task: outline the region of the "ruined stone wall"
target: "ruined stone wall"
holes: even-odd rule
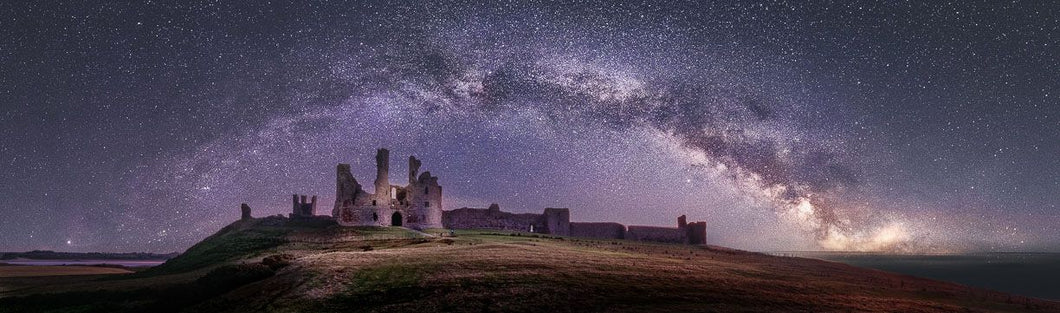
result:
[[[687,232],[685,229],[677,228],[658,227],[650,226],[628,226],[627,231],[625,235],[625,239],[643,241],[671,243],[687,243]]]
[[[591,222],[587,223],[581,222],[572,222],[570,225],[570,236],[591,238],[610,239],[625,239],[626,227],[622,224],[610,222]]]
[[[702,222],[689,223],[685,229],[686,229],[688,241],[689,244],[699,245],[706,244],[706,222]]]
[[[359,192],[353,200],[346,200],[335,213],[334,217],[341,226],[384,226],[388,225],[390,216],[386,216],[385,210],[389,209],[389,205],[371,205],[371,201],[372,194],[363,192]]]
[[[433,177],[431,185],[434,191],[429,196],[433,205],[426,210],[426,223],[433,226],[430,227],[442,227],[442,220],[444,205],[443,200],[443,189],[437,182],[437,177]]]
[[[443,227],[443,219],[442,188],[438,183],[438,177],[432,176],[428,170],[419,175],[417,179],[412,181],[405,189],[405,198],[398,202],[406,202],[410,216],[418,228],[434,228]],[[414,161],[418,163],[414,158],[410,158],[410,166],[412,166]],[[410,179],[414,171],[410,167]]]
[[[496,205],[486,209],[480,208],[464,208],[448,211],[443,211],[442,218],[442,223],[446,228],[461,229],[494,229],[499,230],[529,232],[532,225],[535,232],[543,232],[547,227],[544,222],[545,220],[542,214],[534,214],[530,213],[518,214],[500,211]]]
[[[623,239],[654,242],[688,244],[706,244],[706,222],[687,223],[684,216],[678,217],[678,228],[647,226],[628,226],[618,223],[608,222],[582,223],[569,221],[569,210],[565,208],[546,208],[542,214],[517,214],[501,211],[498,205],[494,204],[487,208],[463,208],[450,211],[443,211],[443,224],[445,228],[462,229],[489,229],[541,233],[565,236],[606,239]]]
[[[336,191],[335,202],[332,213],[332,216],[337,218],[340,216],[339,209],[345,205],[360,205],[356,201],[359,194],[365,194],[361,186],[353,176],[349,164],[338,164],[336,168],[337,172],[336,179]],[[352,203],[345,204],[349,201]]]
[[[565,236],[570,236],[570,218],[569,209],[565,208],[546,208],[542,215],[544,219],[545,230],[550,234]]]

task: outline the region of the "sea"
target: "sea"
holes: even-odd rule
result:
[[[150,267],[159,265],[165,262],[167,260],[124,260],[116,259],[112,260],[104,259],[94,259],[82,260],[78,259],[68,260],[52,260],[30,259],[12,259],[10,260],[0,260],[0,262],[15,265],[34,265],[38,266],[53,265],[118,265],[128,267]]]
[[[1044,299],[1060,301],[1060,253],[986,253],[923,255],[889,254],[846,252],[829,252],[785,251],[770,253],[776,255],[812,258],[844,263],[855,266],[869,268],[927,278]]]

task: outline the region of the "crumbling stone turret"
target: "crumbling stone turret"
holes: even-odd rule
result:
[[[312,196],[310,201],[307,201],[307,195],[300,195],[294,194],[292,200],[292,210],[291,217],[308,217],[315,216],[316,207],[317,203],[317,196]]]
[[[241,219],[243,220],[247,220],[252,218],[251,214],[251,210],[250,206],[246,203],[242,203],[241,206]]]

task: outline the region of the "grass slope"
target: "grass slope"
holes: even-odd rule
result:
[[[43,294],[38,291],[0,295],[0,312],[39,311],[64,312],[74,311],[241,312],[364,312],[539,311],[576,312],[589,311],[748,311],[752,312],[807,311],[948,312],[957,311],[1060,312],[1060,304],[818,260],[769,256],[721,248],[642,243],[617,240],[592,240],[482,231],[458,231],[455,237],[430,237],[400,228],[345,228],[322,221],[293,221],[267,218],[233,223],[156,270],[66,288],[62,294]]]
[[[144,272],[145,275],[155,275],[167,273],[176,273],[216,265],[242,257],[251,257],[283,244],[287,242],[286,236],[291,230],[286,227],[261,225],[262,220],[241,220],[229,225],[190,248],[183,254],[149,270]]]

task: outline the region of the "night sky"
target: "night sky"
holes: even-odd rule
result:
[[[325,205],[333,201],[336,163],[349,163],[362,185],[374,179],[374,151],[382,146],[391,149],[391,181],[405,181],[408,155],[415,155],[445,188],[445,209],[498,203],[507,212],[539,212],[545,207],[570,207],[573,221],[610,221],[638,225],[673,226],[679,214],[707,222],[709,243],[751,250],[874,250],[908,252],[1060,251],[1060,1],[966,1],[918,3],[903,1],[619,4],[615,1],[560,3],[527,2],[439,4],[338,2],[299,4],[221,2],[116,4],[3,1],[0,9],[0,251],[42,250],[179,252],[239,217],[239,203],[248,202],[257,217],[290,212],[290,194],[318,194]]]

